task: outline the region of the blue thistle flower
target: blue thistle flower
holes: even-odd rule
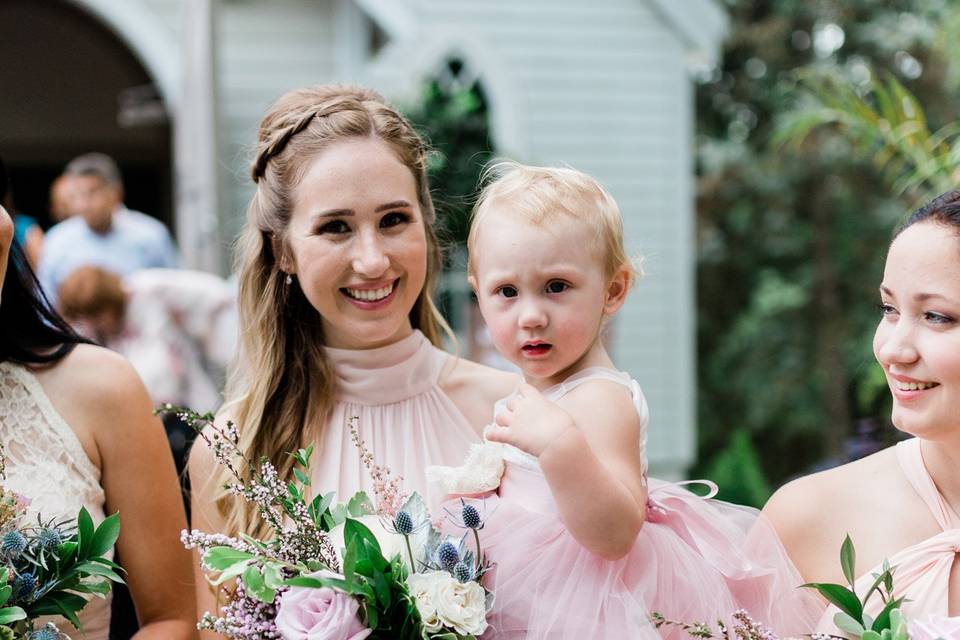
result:
[[[403,535],[410,535],[414,530],[414,523],[410,514],[402,510],[397,512],[396,517],[395,515],[393,526],[397,533]]]
[[[477,509],[473,505],[465,503],[461,498],[462,506],[462,512],[461,514],[463,523],[466,528],[477,529],[482,527],[482,523],[480,515]]]
[[[469,582],[473,577],[473,570],[469,564],[462,562],[458,562],[453,568],[452,572],[455,578],[461,583]]]
[[[62,640],[64,637],[54,625],[49,624],[40,629],[32,631],[26,636],[27,640]]]
[[[63,541],[63,537],[61,533],[57,528],[51,527],[43,527],[37,536],[36,540],[39,547],[45,550],[51,549],[60,545]]]
[[[460,561],[460,554],[456,545],[449,541],[441,543],[437,550],[437,557],[442,568],[450,572]]]
[[[12,583],[12,596],[15,601],[28,602],[32,602],[37,586],[37,581],[35,575],[30,572],[25,572],[16,576]]]
[[[19,557],[25,550],[27,546],[27,539],[21,532],[15,530],[5,533],[0,541],[0,556],[8,560],[13,560]]]

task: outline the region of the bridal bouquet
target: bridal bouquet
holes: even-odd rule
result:
[[[478,530],[483,526],[477,506],[463,500],[460,514],[448,514],[464,531],[464,537],[443,537],[435,527],[419,494],[404,495],[399,478],[392,478],[390,470],[378,465],[357,432],[354,419],[349,425],[355,446],[374,481],[376,504],[361,491],[344,503],[335,504],[333,493],[311,496],[310,465],[312,446],[292,454],[295,461],[294,481],[283,483],[268,460],[250,461],[240,452],[238,432],[232,424],[215,425],[212,416],[167,406],[162,410],[174,412],[202,437],[235,479],[226,487],[230,493],[253,504],[272,531],[270,539],[260,540],[247,536],[236,537],[185,530],[181,538],[186,547],[199,549],[209,582],[222,586],[228,597],[218,616],[206,611],[197,627],[214,631],[236,640],[273,639],[295,640],[432,639],[452,640],[474,638],[485,632],[492,596],[481,584],[487,566],[480,554]]]
[[[119,516],[114,514],[95,527],[90,514],[83,507],[75,520],[43,520],[38,516],[36,523],[23,522],[30,499],[0,486],[0,640],[63,640],[69,638],[51,623],[35,629],[34,621],[41,616],[60,614],[80,630],[81,626],[77,613],[88,603],[83,594],[103,597],[108,593],[112,582],[121,582],[120,567],[104,557],[113,547],[119,533]],[[0,480],[5,480],[5,458],[3,448],[0,444]]]

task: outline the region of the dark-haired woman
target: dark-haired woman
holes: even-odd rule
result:
[[[134,638],[179,639],[196,637],[190,556],[179,544],[179,531],[186,525],[172,460],[161,425],[152,414],[151,403],[136,373],[124,359],[77,336],[48,306],[19,246],[12,241],[14,228],[10,215],[0,206],[0,437],[8,456],[5,486],[32,499],[28,518],[74,517],[82,505],[99,521],[108,513],[120,512],[121,532],[116,549],[123,562],[141,628]],[[110,600],[93,599],[81,614],[86,640],[106,640],[109,632]],[[59,618],[58,627],[72,636],[69,623]]]
[[[849,533],[856,548],[857,594],[865,596],[885,558],[894,567],[894,595],[907,597],[901,609],[914,620],[935,616],[929,624],[944,625],[936,634],[952,638],[960,636],[960,619],[947,622],[946,616],[960,616],[960,568],[956,562],[960,548],[960,270],[960,191],[943,195],[916,212],[898,232],[890,246],[879,291],[881,315],[873,343],[875,357],[883,368],[893,398],[892,421],[896,428],[914,437],[864,459],[792,482],[776,492],[765,509],[806,581],[846,583],[837,556],[845,535]],[[836,608],[829,609],[818,630],[839,634],[832,623]],[[875,594],[865,612],[875,617],[884,604]]]

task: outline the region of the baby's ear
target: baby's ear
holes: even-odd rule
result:
[[[476,277],[472,274],[468,274],[468,283],[470,287],[475,294],[477,293],[477,282]]]
[[[625,301],[626,296],[632,282],[632,273],[630,269],[627,265],[621,265],[614,273],[608,282],[604,307],[604,314],[609,316],[614,314],[621,308]]]

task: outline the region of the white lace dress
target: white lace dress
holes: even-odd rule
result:
[[[86,454],[78,438],[53,406],[37,380],[26,368],[7,362],[0,362],[0,439],[5,444],[7,454],[6,487],[32,499],[27,515],[28,520],[36,521],[38,513],[45,522],[51,518],[75,518],[81,506],[85,506],[96,524],[103,520],[105,495],[100,483],[100,473]],[[76,631],[69,622],[61,618],[51,618],[61,630],[76,640],[107,640],[110,626],[110,596],[105,599],[94,598],[80,614],[84,632]]]

